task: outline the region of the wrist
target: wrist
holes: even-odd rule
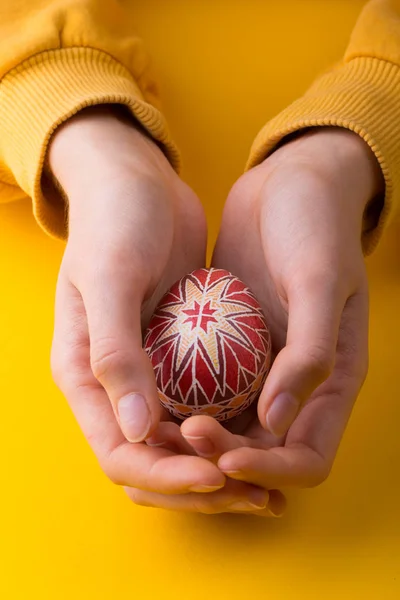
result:
[[[59,127],[50,142],[48,154],[48,167],[52,176],[67,196],[70,204],[78,197],[80,203],[83,197],[95,195],[97,190],[106,188],[114,182],[122,183],[125,178],[152,176],[172,169],[163,153],[135,120],[124,112],[124,107],[104,105],[92,107],[82,110]]]
[[[353,184],[360,189],[361,203],[363,210],[370,200],[379,195],[384,193],[384,181],[382,172],[377,159],[371,148],[363,138],[356,133],[346,129],[335,128],[331,128],[326,131],[332,141],[333,147],[336,151],[339,158],[337,167],[343,171],[348,179],[349,185]]]
[[[357,134],[344,128],[336,127],[315,127],[297,133],[296,137],[290,137],[265,161],[271,167],[292,165],[297,168],[308,168],[316,178],[325,181],[327,185],[338,186],[342,188],[344,199],[349,209],[356,210],[361,216],[373,199],[384,195],[384,181],[381,169],[375,156],[368,144]]]

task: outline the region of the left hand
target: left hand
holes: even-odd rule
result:
[[[232,189],[225,208],[221,230],[212,264],[231,271],[249,285],[262,305],[271,331],[275,359],[258,403],[258,417],[244,425],[243,435],[234,435],[211,418],[194,417],[182,423],[182,434],[199,455],[206,456],[217,463],[222,472],[231,478],[269,489],[294,486],[307,487],[318,485],[328,476],[353,406],[367,372],[368,350],[368,288],[361,244],[363,216],[367,203],[382,191],[381,173],[374,156],[365,142],[352,132],[333,128],[314,130],[284,145],[257,167],[242,176]]]

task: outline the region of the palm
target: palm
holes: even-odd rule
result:
[[[189,272],[204,266],[207,235],[204,211],[197,197],[191,189],[175,176],[165,203],[160,203],[160,197],[146,199],[147,206],[146,217],[149,222],[136,223],[135,237],[143,237],[140,243],[143,248],[148,240],[148,232],[151,231],[152,243],[156,245],[157,252],[152,261],[146,263],[146,270],[155,273],[148,287],[145,300],[142,306],[142,326],[146,328],[157,304],[168,289],[179,279]],[[171,224],[169,233],[167,223]],[[153,218],[157,214],[157,219]]]
[[[171,243],[163,244],[165,237],[165,215],[161,215],[157,222],[161,225],[157,231],[151,228],[162,252],[158,258],[158,264],[154,265],[154,272],[161,273],[151,286],[149,286],[147,297],[142,306],[142,328],[144,332],[148,325],[157,305],[162,297],[175,282],[188,273],[204,266],[207,235],[204,212],[198,199],[192,190],[176,177],[172,198],[174,229],[171,239]],[[172,421],[171,415],[166,409],[162,408],[161,413],[161,421]],[[141,227],[139,231],[148,231],[147,227]]]
[[[241,178],[231,192],[226,204],[219,238],[213,256],[213,266],[226,269],[239,277],[253,292],[261,304],[271,334],[273,358],[281,350],[285,343],[288,319],[287,308],[287,300],[281,285],[276,279],[276,275],[266,262],[261,234],[257,235],[260,230],[256,222],[257,216],[256,212],[251,209],[253,205],[262,174],[256,169]],[[262,428],[257,417],[257,407],[253,404],[246,412],[227,425],[228,430],[248,436],[248,443],[257,444],[261,447],[269,447],[277,444],[277,440]],[[243,219],[243,210],[248,209],[248,218]]]
[[[235,185],[226,203],[220,234],[213,258],[214,266],[227,269],[237,275],[252,289],[262,306],[271,332],[274,357],[280,354],[272,369],[275,378],[290,379],[297,366],[295,360],[283,367],[282,355],[290,356],[294,337],[288,341],[288,325],[293,312],[290,296],[297,281],[306,288],[313,284],[313,278],[308,275],[309,267],[322,256],[330,267],[337,260],[326,240],[325,228],[332,228],[341,194],[328,185],[323,190],[308,169],[291,167],[291,178],[286,177],[285,171],[277,175],[268,166],[262,165],[243,176]],[[223,471],[232,477],[268,488],[283,487],[289,485],[312,485],[323,480],[329,471],[355,399],[365,376],[367,345],[367,327],[368,307],[365,278],[360,251],[355,251],[354,268],[359,276],[338,313],[336,350],[331,374],[328,378],[323,367],[318,385],[305,383],[311,388],[300,412],[284,437],[275,437],[259,423],[265,417],[259,407],[253,406],[229,426],[230,433],[219,425],[203,419],[190,418],[181,428],[185,436],[206,437],[212,440],[216,451],[215,458]],[[329,297],[324,290],[317,303],[319,292],[315,294],[313,309],[300,313],[312,328],[318,320],[317,309],[330,319]],[[338,292],[327,276],[326,287],[334,297]],[[339,264],[332,282],[345,275]],[[306,204],[317,202],[323,207],[319,213]],[[345,222],[337,236],[346,234]],[[344,241],[338,237],[334,246],[338,248]],[[348,256],[343,264],[352,265]],[[307,335],[302,331],[306,349]]]
[[[124,259],[120,263],[121,276],[129,281],[133,289],[136,283],[131,270],[131,260],[139,258],[143,263],[142,271],[146,274],[146,283],[141,311],[142,332],[144,332],[158,302],[173,283],[188,272],[204,266],[206,242],[206,226],[203,210],[197,197],[189,187],[176,177],[173,181],[171,187],[153,189],[153,185],[145,181],[132,186],[132,198],[136,198],[134,193],[139,188],[141,193],[135,210],[125,217],[123,226],[118,229],[118,250]],[[88,326],[85,307],[80,294],[76,293],[74,310],[76,319],[81,325],[73,331],[78,338],[77,343],[81,351],[75,368],[85,373],[85,380],[80,384],[101,390],[102,386],[87,366],[90,349]],[[126,184],[122,183],[120,197],[114,185],[113,194],[114,210],[120,199],[125,202]],[[171,420],[171,415],[162,408],[161,420]],[[69,247],[67,246],[62,269],[69,261]],[[103,239],[104,245],[116,246],[115,240]],[[74,244],[74,238],[69,242]],[[147,235],[150,230],[152,235]]]
[[[140,390],[148,400],[152,397],[157,403],[156,421],[160,415],[154,374],[141,346],[141,336],[158,301],[171,285],[188,271],[204,266],[206,241],[205,219],[198,199],[168,166],[164,177],[155,169],[154,177],[142,174],[133,168],[120,170],[117,177],[107,177],[81,201],[81,197],[74,198],[70,219],[70,235],[60,271],[57,292],[55,328],[52,356],[52,366],[54,379],[66,396],[82,430],[105,471],[113,481],[135,488],[170,493],[183,493],[194,487],[219,485],[223,478],[219,471],[201,458],[173,454],[166,448],[148,448],[142,443],[129,443],[116,417],[115,400],[132,391]],[[161,419],[168,422],[169,414],[164,411]],[[173,425],[165,422],[160,426]]]

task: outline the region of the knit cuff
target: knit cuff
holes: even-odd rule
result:
[[[374,250],[385,228],[399,205],[400,183],[400,68],[392,63],[369,57],[355,58],[317,80],[304,96],[296,101],[280,114],[264,126],[254,141],[246,167],[250,169],[263,161],[286,136],[303,129],[321,126],[334,126],[349,129],[363,138],[373,151],[381,167],[385,182],[385,194],[384,203],[375,227],[371,230],[364,230],[362,240],[364,253],[369,254]]]
[[[103,104],[118,104],[125,105],[153,138],[160,145],[174,168],[179,171],[180,159],[178,151],[170,136],[163,115],[144,99],[139,87],[125,67],[106,53],[88,48],[68,48],[43,52],[21,64],[6,75],[1,82],[0,109],[0,147],[1,161],[10,171],[0,175],[3,183],[20,187],[33,201],[33,211],[38,224],[51,236],[63,239],[67,236],[67,229],[65,204],[61,201],[55,201],[51,194],[46,196],[41,184],[45,157],[49,141],[56,128],[80,110],[89,106]]]

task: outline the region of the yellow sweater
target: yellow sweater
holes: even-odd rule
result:
[[[41,186],[43,166],[50,137],[59,125],[83,107],[103,103],[118,103],[126,105],[154,138],[160,143],[173,166],[179,171],[179,153],[169,133],[158,103],[158,94],[141,41],[131,32],[136,2],[112,0],[0,0],[0,201],[9,201],[28,196],[32,198],[35,217],[43,229],[53,236],[65,238],[67,234],[64,206],[47,197]],[[247,164],[248,169],[263,160],[286,135],[307,127],[333,125],[351,129],[364,138],[377,157],[385,178],[385,203],[376,228],[364,236],[365,252],[372,251],[387,223],[400,206],[400,0],[372,0],[365,7],[357,23],[342,62],[317,80],[305,94],[265,126],[255,139]]]

